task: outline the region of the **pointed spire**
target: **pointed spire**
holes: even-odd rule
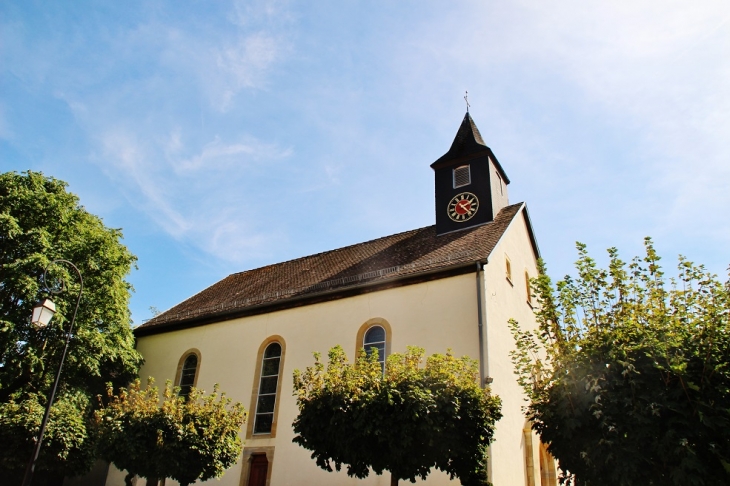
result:
[[[449,152],[457,152],[470,147],[476,144],[486,147],[486,145],[478,129],[468,111],[467,111],[456,135]]]
[[[431,164],[431,168],[435,169],[450,165],[454,159],[471,156],[482,153],[488,155],[497,168],[505,182],[510,183],[509,179],[492,151],[485,143],[476,125],[469,112],[467,111],[448,152]]]
[[[491,150],[486,145],[478,129],[468,111],[467,111],[459,128],[449,151],[430,166],[434,168],[447,160],[463,156]]]

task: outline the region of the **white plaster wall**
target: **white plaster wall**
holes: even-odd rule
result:
[[[291,425],[297,414],[292,379],[294,369],[303,369],[313,363],[312,352],[317,351],[325,355],[332,346],[341,344],[352,361],[355,353],[357,332],[366,321],[375,317],[385,319],[392,328],[391,352],[403,352],[408,344],[424,347],[427,354],[444,353],[449,347],[458,356],[466,354],[475,359],[479,358],[476,280],[475,273],[365,294],[359,296],[140,338],[137,347],[146,360],[139,376],[154,376],[161,387],[166,379],[174,379],[180,358],[189,349],[196,348],[202,353],[197,386],[210,392],[215,382],[235,401],[242,402],[249,412],[258,350],[262,342],[272,335],[280,335],[286,343],[281,375],[282,383],[275,438],[253,438],[246,441],[245,447],[275,447],[270,485],[274,486],[291,485],[389,485],[389,476],[372,476],[364,480],[350,479],[345,472],[329,473],[318,468],[307,451],[291,442],[294,435]],[[534,318],[525,298],[524,269],[536,275],[536,265],[523,217],[518,215],[494,251],[483,274],[486,327],[485,339],[488,343],[488,373],[494,380],[492,390],[502,398],[504,418],[498,423],[491,461],[493,483],[497,486],[525,485],[522,432],[524,421],[520,408],[524,404],[521,391],[516,383],[509,355],[514,343],[507,324],[509,318],[516,318],[524,325],[534,325]],[[240,486],[242,469],[240,461],[219,480],[205,483],[225,486]],[[432,485],[451,483],[445,474],[434,470],[425,483]],[[109,486],[123,485],[123,474],[111,467],[107,482]],[[509,254],[513,271],[513,287],[505,278],[504,255]],[[175,482],[168,479],[167,486],[175,486]]]
[[[478,358],[477,302],[474,273],[460,276],[371,293],[349,298],[140,338],[137,347],[146,360],[139,376],[154,376],[160,385],[167,379],[174,379],[180,357],[190,348],[197,348],[202,353],[197,386],[210,391],[216,382],[233,400],[242,402],[249,410],[258,348],[268,336],[279,335],[285,340],[286,348],[281,376],[282,382],[276,439],[251,438],[245,444],[250,447],[275,446],[271,485],[331,485],[352,484],[389,485],[389,476],[380,477],[373,475],[366,480],[350,479],[344,472],[328,473],[318,468],[307,451],[291,442],[294,434],[290,426],[298,412],[293,394],[292,374],[295,368],[303,369],[313,363],[312,352],[317,351],[326,356],[328,349],[337,344],[343,346],[352,361],[355,353],[357,330],[369,319],[377,317],[387,320],[392,329],[391,352],[403,352],[408,344],[425,347],[427,355],[451,348],[455,354]],[[242,465],[237,464],[226,473],[217,484],[239,486]],[[436,471],[427,480],[428,485],[450,483],[447,476]]]
[[[508,194],[508,184],[503,180],[491,158],[489,160],[490,179],[492,203],[494,215],[495,215],[503,208],[509,205]]]
[[[518,385],[509,353],[514,349],[514,341],[508,325],[509,319],[514,318],[525,328],[534,328],[536,323],[532,308],[527,302],[527,293],[524,274],[526,270],[532,278],[537,275],[536,259],[530,242],[524,217],[519,213],[492,253],[484,271],[487,324],[486,338],[488,342],[488,374],[493,378],[492,391],[501,397],[503,418],[498,422],[494,442],[491,447],[492,481],[495,486],[522,486],[526,484],[525,471],[523,429],[526,421],[521,409],[526,403],[521,389]],[[512,282],[507,280],[505,260],[508,256],[511,262]]]

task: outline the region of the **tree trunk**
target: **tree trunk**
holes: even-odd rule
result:
[[[399,481],[398,477],[394,474],[396,473],[391,473],[391,486],[397,486]]]

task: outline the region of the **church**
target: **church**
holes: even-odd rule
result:
[[[139,376],[154,376],[159,384],[170,378],[185,391],[193,386],[210,391],[217,382],[232,400],[242,402],[250,414],[241,434],[245,442],[242,457],[217,483],[223,486],[348,485],[389,485],[391,477],[372,474],[364,480],[348,477],[345,472],[327,472],[317,467],[308,451],[291,442],[294,435],[291,425],[298,411],[293,391],[292,372],[313,365],[313,351],[325,355],[332,346],[342,345],[352,362],[360,348],[378,347],[381,356],[404,351],[408,345],[424,347],[427,355],[451,350],[457,356],[467,355],[479,361],[480,380],[501,398],[503,418],[497,423],[495,439],[490,448],[489,475],[494,486],[556,486],[555,465],[526,422],[520,408],[525,404],[509,355],[514,346],[507,320],[515,318],[525,327],[536,326],[529,279],[536,276],[539,251],[525,203],[509,204],[508,192],[509,178],[467,111],[449,150],[432,164],[435,186],[435,225],[230,275],[135,329],[137,348],[146,360]],[[435,469],[424,482],[430,485],[452,484],[448,476]],[[122,485],[124,473],[110,466],[105,483],[110,486]]]

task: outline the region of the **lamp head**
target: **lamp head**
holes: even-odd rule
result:
[[[44,328],[50,323],[51,319],[56,312],[56,306],[50,299],[46,298],[40,301],[34,306],[31,321],[32,325],[38,328]]]

